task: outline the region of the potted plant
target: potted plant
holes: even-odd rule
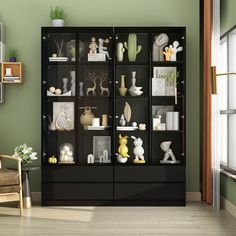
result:
[[[32,164],[32,161],[37,159],[36,154],[37,156],[37,152],[34,152],[32,148],[33,147],[29,147],[25,144],[23,144],[21,145],[16,147],[14,151],[15,151],[14,155],[13,156],[17,157],[22,159],[22,166],[24,167],[28,167],[31,162]]]
[[[66,10],[58,6],[56,6],[53,10],[52,6],[50,9],[50,13],[52,21],[52,26],[55,27],[63,27],[64,25],[64,21],[66,17],[65,11]]]
[[[9,57],[9,62],[16,62],[17,54],[17,50],[14,48],[10,48],[9,51],[8,55]]]

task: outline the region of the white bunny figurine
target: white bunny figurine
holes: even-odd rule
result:
[[[181,52],[183,49],[183,48],[181,45],[179,48],[179,42],[178,41],[174,41],[173,43],[173,47],[171,44],[170,47],[171,51],[172,49],[173,54],[171,56],[171,61],[177,61],[177,57],[176,56],[177,52]]]
[[[134,146],[135,146],[133,151],[135,156],[135,158],[133,162],[134,163],[145,163],[144,154],[144,150],[142,146],[143,142],[141,138],[138,137],[137,139],[135,136],[131,136],[132,139],[134,139]]]

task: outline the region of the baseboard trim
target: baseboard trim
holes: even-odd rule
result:
[[[201,200],[201,193],[199,192],[186,192],[186,201],[189,202],[200,202]],[[41,202],[41,192],[32,192],[32,199],[33,203],[35,203],[40,204]]]
[[[226,210],[227,211],[233,216],[236,218],[236,206],[226,199],[222,197],[221,198],[221,208]]]
[[[186,192],[186,201],[189,202],[201,202],[201,192]]]

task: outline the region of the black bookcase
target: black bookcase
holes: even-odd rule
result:
[[[186,165],[185,144],[185,112],[186,50],[186,31],[184,27],[42,27],[42,150],[42,205],[185,205],[185,188],[186,182],[185,169]],[[183,50],[177,53],[177,60],[171,61],[153,59],[153,44],[157,36],[163,33],[169,37],[167,46],[172,45],[174,41],[178,41]],[[128,46],[130,34],[137,39],[137,51],[138,45],[142,47],[135,60],[130,60],[127,48],[124,53],[122,62],[117,60],[117,44],[127,42]],[[109,55],[99,59],[100,55],[89,55],[89,46],[93,36],[98,44],[99,37],[105,40],[104,45]],[[157,131],[153,124],[153,117],[157,118],[161,115],[161,124],[167,127],[167,112],[178,112],[177,129],[158,126]],[[121,85],[121,75],[125,75],[125,86],[128,90],[132,86],[132,72],[135,72],[136,86],[141,87],[142,95],[134,96],[128,91],[122,97],[119,89]],[[132,136],[142,138],[144,153],[145,163],[133,163],[135,156],[133,152],[134,146]],[[129,137],[127,145],[129,157],[126,163],[117,162],[120,135]],[[171,148],[178,163],[160,163],[166,153],[160,148],[160,144],[165,141],[172,141]],[[132,113],[129,123],[125,127],[129,126],[129,130],[122,130],[120,119],[126,103],[130,106]],[[168,72],[171,76],[175,70],[174,89],[170,79],[166,79],[164,88],[161,80],[154,85],[155,74],[163,70]],[[91,126],[91,117],[90,108],[95,118],[100,118],[100,126],[103,120],[105,127],[101,127]],[[93,154],[95,159],[94,163],[88,163],[88,154]],[[108,154],[108,160],[104,161],[100,156]],[[139,124],[146,124],[146,130],[140,129]],[[51,163],[56,160],[49,157],[53,156],[57,158],[57,163]],[[89,114],[84,115],[85,109]],[[107,153],[102,152],[107,149]]]

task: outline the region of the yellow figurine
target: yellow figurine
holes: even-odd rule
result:
[[[117,161],[120,163],[125,163],[127,162],[129,157],[127,144],[128,142],[128,136],[121,137],[123,136],[120,133],[119,135],[119,142],[120,146],[118,148],[118,152],[119,154],[117,156]]]
[[[118,147],[118,151],[119,155],[121,155],[123,157],[127,158],[129,157],[128,152],[128,147],[126,145],[128,141],[127,138],[128,140],[128,136],[126,136],[122,137],[121,133],[119,136],[119,142],[120,146]]]
[[[172,56],[174,52],[173,51],[170,47],[166,47],[164,52],[162,53],[165,55],[166,61],[171,61],[171,56]]]

